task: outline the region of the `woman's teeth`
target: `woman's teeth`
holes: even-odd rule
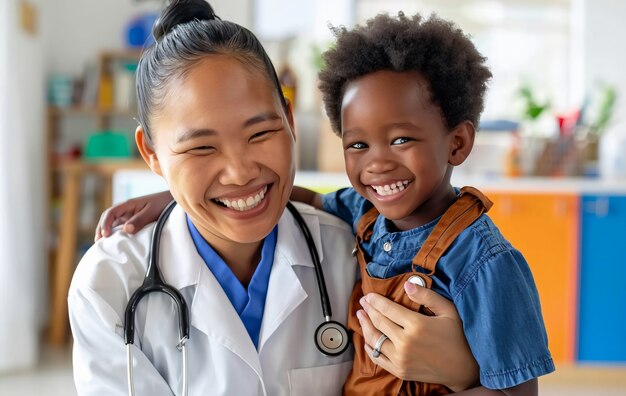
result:
[[[266,185],[262,190],[255,194],[244,198],[244,197],[236,199],[218,198],[213,200],[220,203],[229,208],[243,212],[255,208],[264,199],[267,189]]]
[[[378,195],[385,196],[393,195],[398,193],[404,190],[406,185],[407,185],[411,182],[405,179],[405,181],[401,181],[393,183],[386,185],[378,186],[372,185],[371,187],[375,190]]]

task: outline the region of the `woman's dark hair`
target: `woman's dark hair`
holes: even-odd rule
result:
[[[382,70],[388,70],[401,72],[414,71],[419,73],[428,81],[431,102],[440,109],[447,128],[453,128],[463,121],[469,120],[477,127],[484,104],[484,96],[491,73],[485,63],[486,59],[477,50],[469,38],[452,23],[432,15],[425,21],[419,13],[408,19],[402,12],[396,19],[385,14],[381,14],[368,21],[365,26],[358,26],[351,30],[344,28],[333,28],[336,38],[336,45],[322,55],[326,65],[320,73],[320,88],[327,115],[336,134],[341,135],[341,105],[347,84],[365,75]]]
[[[256,36],[249,30],[235,23],[222,20],[216,16],[210,4],[203,0],[172,0],[161,13],[153,28],[154,44],[143,52],[137,69],[136,82],[139,121],[150,142],[152,139],[150,129],[150,121],[155,111],[159,109],[167,92],[168,85],[173,79],[183,75],[207,55],[227,55],[237,58],[244,64],[264,71],[275,88],[283,106],[287,108],[273,64]]]

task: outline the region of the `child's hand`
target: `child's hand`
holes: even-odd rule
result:
[[[123,224],[123,230],[128,233],[133,234],[152,222],[157,220],[159,215],[173,198],[169,191],[166,191],[154,194],[131,199],[107,209],[102,214],[96,229],[94,241],[96,241],[102,237],[106,237],[110,236],[112,232],[112,228]]]
[[[305,187],[294,186],[290,196],[290,200],[298,202],[302,202],[312,206],[320,210],[324,210],[321,195],[311,190],[304,188]]]
[[[366,344],[365,348],[372,361],[397,377],[408,380],[443,384],[455,391],[464,390],[478,383],[479,375],[478,366],[470,350],[464,335],[461,320],[453,303],[431,290],[417,286],[407,282],[404,287],[410,299],[430,309],[437,316],[426,316],[402,306],[378,294],[371,293],[366,296],[362,305],[364,310],[357,313],[361,324]],[[380,357],[376,358],[372,357],[372,348],[383,332],[389,338],[382,344]]]

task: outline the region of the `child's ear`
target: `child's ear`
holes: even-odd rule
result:
[[[144,160],[154,173],[163,176],[158,158],[155,152],[152,144],[149,138],[141,125],[136,128],[135,137],[136,143],[139,152]]]
[[[475,129],[473,123],[469,121],[463,121],[454,128],[450,133],[450,150],[448,162],[452,165],[455,166],[462,164],[469,155],[473,147],[475,134]]]

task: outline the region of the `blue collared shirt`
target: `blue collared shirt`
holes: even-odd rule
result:
[[[529,267],[522,254],[506,241],[489,217],[485,213],[461,233],[438,262],[433,279],[433,290],[453,301],[463,322],[465,336],[480,367],[480,378],[483,386],[493,389],[507,388],[551,372],[555,369],[550,353],[537,290]],[[371,277],[386,278],[410,271],[412,260],[438,222],[439,218],[417,228],[405,231],[396,231],[389,221],[380,214],[374,225],[372,237],[361,246],[368,258],[367,270]],[[373,205],[350,187],[322,196],[324,210],[341,218],[353,227],[354,233],[359,220]]]
[[[242,321],[254,345],[258,348],[258,340],[262,321],[270,274],[274,259],[274,255],[277,239],[278,226],[276,226],[264,240],[262,250],[261,259],[252,277],[247,290],[235,276],[230,268],[202,236],[187,215],[187,223],[192,238],[198,252],[223,289]]]

